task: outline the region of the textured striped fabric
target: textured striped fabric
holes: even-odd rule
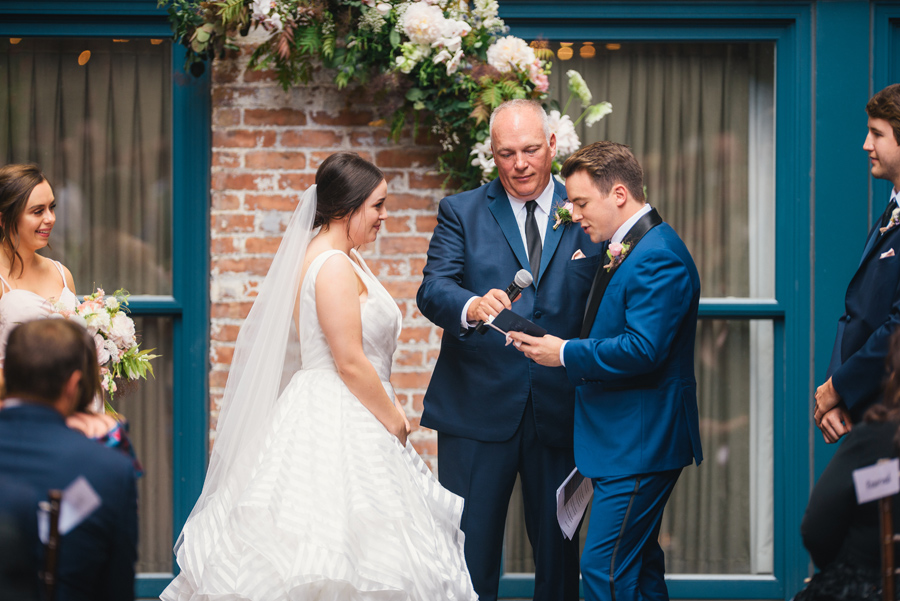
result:
[[[186,524],[177,558],[181,572],[161,596],[166,601],[199,600],[242,600],[267,601],[296,600],[439,600],[476,599],[465,564],[461,530],[462,499],[442,488],[410,444],[404,448],[351,393],[338,375],[315,314],[314,277],[334,253],[325,253],[312,262],[300,295],[302,370],[296,373],[280,397],[261,452],[247,474],[229,474],[229,482]],[[356,267],[369,290],[362,308],[364,348],[392,398],[393,392],[388,381],[401,318],[397,305],[368,269]]]

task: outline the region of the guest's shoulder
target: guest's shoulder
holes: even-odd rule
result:
[[[84,465],[85,469],[97,474],[108,474],[112,477],[133,473],[133,464],[124,454],[97,441],[87,437],[81,432],[67,428],[65,434],[60,439],[62,450],[76,462]]]

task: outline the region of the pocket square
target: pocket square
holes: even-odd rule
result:
[[[579,249],[572,254],[571,260],[574,260],[586,258],[586,255]]]
[[[879,258],[879,259],[883,259],[896,256],[893,248],[892,248],[887,251],[881,254]]]

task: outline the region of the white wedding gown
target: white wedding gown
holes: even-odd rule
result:
[[[302,366],[280,396],[260,454],[245,480],[249,483],[241,493],[219,492],[187,522],[176,557],[181,571],[160,597],[167,601],[200,600],[438,601],[476,598],[466,567],[459,525],[464,501],[442,487],[410,444],[404,448],[354,396],[340,378],[316,314],[315,279],[324,263],[349,259],[339,251],[327,251],[314,259],[301,286],[299,329]],[[352,263],[369,292],[361,307],[364,350],[393,400],[393,391],[389,382],[393,355],[401,325],[401,314],[394,300],[355,253],[362,266]]]

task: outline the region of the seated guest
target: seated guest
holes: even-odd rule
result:
[[[8,340],[4,367],[6,386],[4,406],[0,413],[0,476],[30,487],[38,498],[45,499],[50,489],[64,490],[81,476],[100,499],[100,505],[61,537],[58,564],[57,601],[120,601],[134,598],[134,563],[136,558],[137,512],[134,466],[127,457],[102,446],[66,426],[65,420],[79,405],[92,399],[100,383],[94,342],[83,328],[67,320],[51,319],[27,322],[13,329]]]
[[[895,439],[900,423],[900,329],[892,336],[887,360],[890,373],[886,381],[884,404],[873,405],[865,414],[863,422],[853,427],[814,487],[801,526],[803,542],[819,571],[804,589],[795,596],[795,601],[828,600],[881,600],[879,515],[877,500],[858,505],[852,475],[854,470],[874,464],[880,459],[898,456]],[[900,497],[895,497],[893,513],[900,517]],[[897,519],[895,528],[900,525]]]
[[[38,601],[38,591],[39,551],[41,546],[38,537],[36,507],[39,500],[32,489],[9,478],[0,476],[0,546],[0,601]]]
[[[91,403],[85,404],[81,402],[74,413],[67,418],[66,422],[69,427],[81,432],[90,439],[95,441],[104,446],[122,453],[132,461],[136,477],[140,478],[143,474],[142,466],[137,458],[135,450],[128,434],[128,423],[122,415],[113,416],[106,413],[96,413],[90,408]]]

